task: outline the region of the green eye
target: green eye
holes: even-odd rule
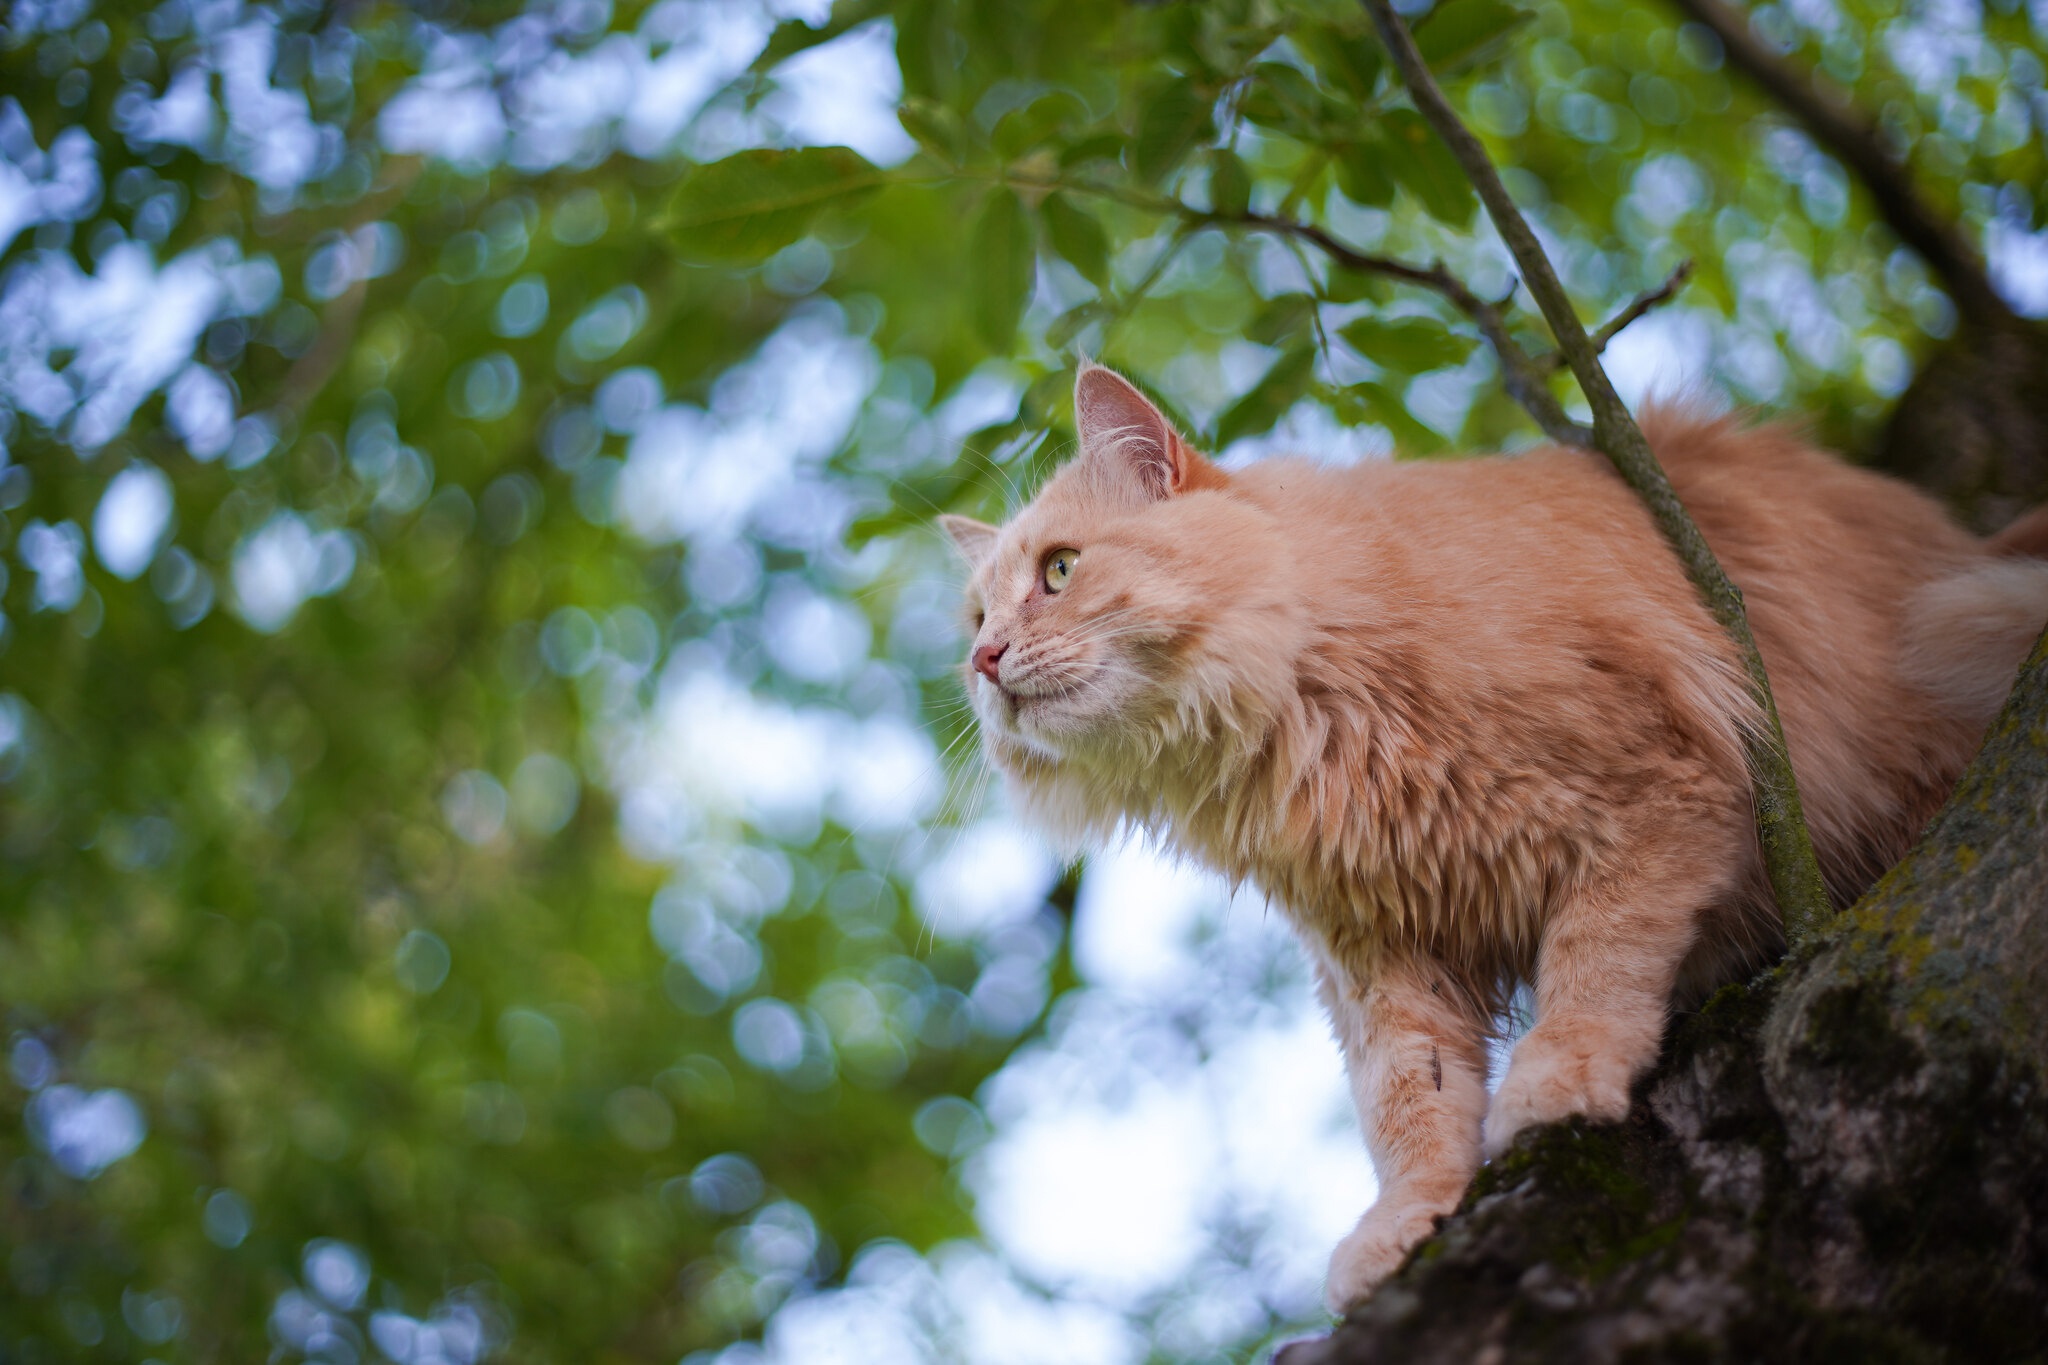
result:
[[[1043,574],[1044,585],[1049,593],[1056,593],[1064,589],[1070,581],[1080,553],[1071,547],[1053,551],[1047,558]]]

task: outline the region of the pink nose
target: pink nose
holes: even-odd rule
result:
[[[1000,683],[998,672],[999,661],[1007,649],[1007,644],[984,643],[974,649],[971,660],[973,669],[993,682]]]

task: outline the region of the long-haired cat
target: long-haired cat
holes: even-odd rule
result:
[[[1736,656],[1635,497],[1595,453],[1563,449],[1443,463],[1368,462],[1347,469],[1277,458],[1227,473],[1195,453],[1138,390],[1104,367],[1085,366],[1075,388],[1080,451],[1005,527],[943,519],[972,572],[965,597],[974,635],[966,676],[986,749],[1030,817],[1070,845],[1140,828],[1233,881],[1250,880],[1283,907],[1307,947],[1341,1048],[1381,1194],[1332,1256],[1327,1299],[1339,1311],[1361,1300],[1458,1201],[1484,1154],[1498,1154],[1523,1128],[1577,1114],[1617,1121],[1659,1048],[1669,1009],[1761,962],[1781,941],[1754,831],[1743,736],[1760,722]],[[1647,418],[1648,435],[1687,507],[1746,596],[1831,891],[1846,901],[1904,852],[1968,760],[2048,614],[2048,564],[2019,553],[2043,538],[2042,513],[1999,541],[1978,541],[1917,491],[1810,449],[1784,430],[1666,411]],[[1515,982],[1531,984],[1537,1013],[1489,1102],[1487,1044]]]

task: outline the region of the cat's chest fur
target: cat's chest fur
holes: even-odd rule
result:
[[[1413,687],[1394,688],[1384,670],[1368,684],[1355,658],[1350,687],[1335,691],[1311,675],[1247,755],[1230,756],[1227,742],[1193,743],[1131,779],[1122,804],[1125,815],[1230,880],[1255,884],[1332,957],[1364,974],[1374,956],[1391,948],[1422,947],[1487,974],[1515,970],[1532,950],[1544,908],[1574,885],[1590,861],[1611,850],[1618,834],[1608,798],[1585,800],[1590,777],[1577,763],[1548,761],[1561,747],[1556,718],[1516,713],[1483,717],[1456,698],[1439,695],[1426,707]],[[1370,662],[1383,670],[1389,658],[1383,650]]]

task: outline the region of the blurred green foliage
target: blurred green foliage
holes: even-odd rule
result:
[[[921,1247],[974,1229],[943,1143],[920,1143],[912,1119],[936,1096],[971,1096],[1070,973],[1048,907],[1024,946],[928,932],[901,847],[838,807],[808,824],[716,811],[665,852],[620,840],[629,745],[676,676],[711,668],[785,707],[916,718],[944,749],[964,737],[944,628],[946,560],[922,525],[939,508],[997,515],[1065,449],[1072,356],[1093,353],[1145,380],[1204,443],[1377,426],[1409,454],[1530,437],[1468,323],[1432,295],[1326,267],[1310,245],[1216,221],[1255,212],[1321,225],[1357,247],[1451,267],[1492,299],[1512,283],[1452,162],[1395,90],[1361,11],[1335,0],[1113,5],[1081,0],[842,0],[822,26],[728,5],[765,40],[648,146],[606,105],[551,150],[520,152],[547,61],[712,49],[711,6],[172,4],[16,4],[0,52],[9,166],[25,167],[83,129],[96,188],[69,200],[8,186],[0,413],[6,623],[0,660],[0,995],[14,1068],[0,1113],[0,1359],[246,1360],[323,1350],[279,1316],[303,1310],[358,1356],[372,1309],[476,1323],[510,1360],[652,1360],[750,1335],[793,1289],[833,1278],[856,1247],[885,1236]],[[1413,13],[1423,46],[1551,236],[1589,319],[1694,258],[1681,342],[1734,398],[1800,411],[1846,442],[1877,418],[1951,311],[1833,162],[1724,69],[1711,39],[1650,2],[1446,0]],[[1849,4],[1761,7],[1755,23],[1876,111],[1927,191],[1977,233],[2041,223],[2043,35],[2020,8]],[[714,497],[710,463],[662,495],[633,480],[639,438],[596,400],[622,372],[649,375],[654,401],[744,416],[746,366],[789,327],[822,329],[871,361],[824,458],[786,474],[799,525],[754,504],[721,541],[658,501]],[[277,287],[242,308],[215,300],[159,374],[149,327],[95,340],[38,288],[107,278],[132,247],[148,261],[274,262]],[[796,145],[776,113],[785,62],[875,24],[894,48],[911,151]],[[877,643],[839,672],[807,674],[767,632],[778,584],[850,609]],[[456,88],[499,109],[497,139],[471,155],[403,150],[399,101]],[[109,549],[109,488],[132,470],[160,470],[171,513],[136,565]],[[794,1060],[763,1066],[734,1042],[742,1001],[786,1002],[762,1024],[799,1030]],[[1040,992],[1024,1015],[977,1014],[976,988],[1020,953]],[[87,422],[123,358],[146,379],[111,432]],[[229,395],[226,436],[177,409],[178,382]],[[78,1132],[147,1134],[103,1164],[63,1137]],[[375,1288],[350,1294],[325,1238],[368,1261]],[[189,76],[195,132],[150,121]],[[263,159],[305,128],[315,150],[284,173]],[[706,593],[714,552],[736,563],[737,590]],[[273,560],[299,574],[291,594],[264,596]]]

